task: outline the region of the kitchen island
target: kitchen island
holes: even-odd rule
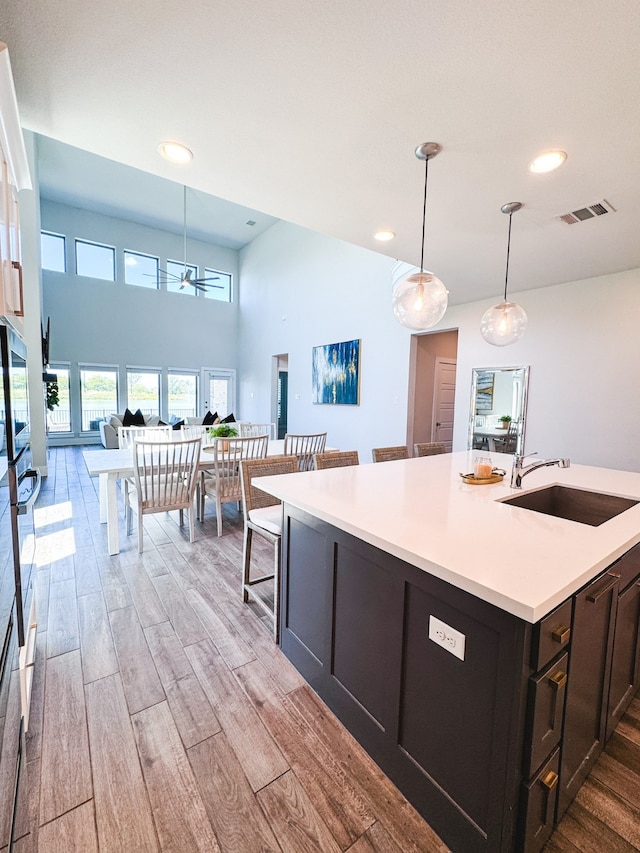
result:
[[[472,470],[472,452],[261,479],[260,486],[284,500],[281,648],[312,686],[455,852],[539,850],[577,791],[638,684],[638,623],[640,619],[640,503],[595,527],[502,503],[514,493],[505,482],[484,486],[466,485],[459,475]],[[552,483],[639,499],[640,474],[572,465],[569,469],[543,468],[524,477],[523,493]],[[510,470],[512,457],[492,454],[494,465]]]

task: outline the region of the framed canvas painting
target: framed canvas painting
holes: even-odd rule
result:
[[[494,371],[482,371],[478,370],[476,378],[476,412],[491,411],[493,407],[494,381]]]
[[[314,347],[312,351],[312,402],[319,404],[359,405],[359,371],[360,339],[349,341]]]

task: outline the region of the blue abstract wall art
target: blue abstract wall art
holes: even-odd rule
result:
[[[360,340],[349,341],[314,347],[312,353],[312,402],[320,404],[359,405],[359,372]]]

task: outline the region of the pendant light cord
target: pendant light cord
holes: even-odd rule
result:
[[[505,282],[504,293],[504,302],[508,301],[507,300],[507,288],[509,267],[510,245],[511,235],[512,215],[513,215],[512,211],[509,215],[508,240],[506,260]]]
[[[425,237],[426,215],[427,187],[429,157],[425,157],[425,174],[424,189],[423,208],[422,231],[421,257],[420,266],[420,273],[424,272],[424,259]]]
[[[183,275],[187,274],[186,273],[187,267],[187,221],[186,198],[186,185],[183,185],[183,252],[184,266]]]

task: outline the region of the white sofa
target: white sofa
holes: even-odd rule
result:
[[[119,445],[118,442],[118,428],[123,426],[124,414],[111,414],[109,418],[102,420],[99,424],[100,437],[104,447],[108,449],[117,449]],[[182,421],[177,422],[189,425],[202,425],[204,416],[185,417]],[[158,426],[164,423],[158,416],[154,415],[145,418],[145,422],[144,426]],[[233,424],[238,430],[240,422],[234,420]],[[173,426],[173,420],[167,425]]]
[[[118,442],[118,428],[123,426],[124,413],[121,414],[113,414],[107,419],[102,420],[99,424],[100,435],[103,446],[108,449],[117,449],[119,445]],[[145,419],[145,426],[159,426],[161,420],[158,416],[154,415]]]

